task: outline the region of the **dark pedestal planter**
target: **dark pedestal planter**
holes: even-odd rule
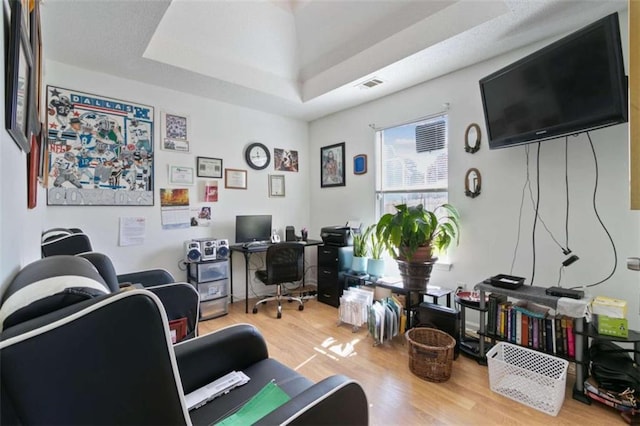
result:
[[[432,259],[431,261],[423,262],[410,262],[399,260],[397,260],[401,277],[402,276],[404,288],[411,291],[426,291],[432,269],[437,259]]]

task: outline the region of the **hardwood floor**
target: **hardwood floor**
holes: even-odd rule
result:
[[[490,424],[529,425],[568,424],[597,425],[624,423],[618,412],[600,404],[587,405],[572,399],[571,392],[575,377],[571,373],[567,380],[565,403],[556,418],[492,392],[489,388],[487,367],[461,354],[453,363],[451,379],[443,383],[430,383],[415,376],[409,371],[407,347],[403,336],[396,337],[392,342],[375,346],[366,329],[362,328],[354,332],[351,326],[338,323],[337,309],[314,300],[306,301],[304,311],[298,311],[296,303],[284,303],[282,319],[276,319],[276,308],[273,302],[261,306],[257,314],[251,314],[252,302],[248,314],[244,314],[244,300],[229,305],[229,314],[215,319],[201,322],[199,326],[200,336],[235,323],[249,323],[258,327],[265,337],[271,357],[295,369],[315,382],[334,374],[344,374],[358,381],[364,387],[370,406],[370,425],[423,425],[427,424],[450,425]]]

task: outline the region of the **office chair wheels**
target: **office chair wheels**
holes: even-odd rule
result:
[[[299,305],[298,310],[300,311],[304,310],[304,305],[300,304],[302,305]]]
[[[258,308],[256,307],[254,307],[252,312],[254,313],[252,314],[257,314],[258,310]]]

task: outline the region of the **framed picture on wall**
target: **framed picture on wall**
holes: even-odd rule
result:
[[[7,91],[5,95],[6,121],[6,129],[16,143],[24,152],[29,153],[31,146],[29,123],[31,118],[32,94],[32,68],[33,62],[31,49],[28,38],[23,17],[22,3],[18,1],[11,2],[12,8],[7,61],[6,66],[6,85]]]
[[[326,146],[321,148],[321,187],[326,187],[345,186],[345,142],[334,144],[335,145]]]
[[[194,181],[194,171],[192,167],[177,166],[171,165],[169,167],[169,181],[171,184],[184,185],[192,185]]]
[[[285,175],[269,175],[269,197],[285,197]]]
[[[298,172],[298,151],[294,150],[289,150],[277,148],[274,148],[274,170],[281,171],[285,171]]]
[[[239,169],[225,169],[225,188],[236,189],[247,189],[247,171]]]
[[[207,178],[222,178],[223,160],[218,158],[197,157],[197,176]]]
[[[190,120],[188,116],[183,114],[176,114],[164,111],[161,111],[161,123],[162,137],[161,146],[163,150],[178,152],[189,153],[190,147],[188,136],[188,132],[190,131]]]
[[[46,175],[47,205],[82,206],[90,205],[115,206],[150,206],[154,204],[154,111],[153,107],[129,101],[48,85],[46,89],[47,123],[43,132],[47,153],[46,162],[49,166]]]
[[[354,174],[358,175],[367,173],[367,155],[365,154],[360,154],[353,157],[353,165],[354,169],[353,170]]]

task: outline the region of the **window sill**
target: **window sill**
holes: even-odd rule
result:
[[[453,265],[452,263],[446,262],[442,262],[438,261],[434,266],[434,270],[443,271],[450,271]]]

